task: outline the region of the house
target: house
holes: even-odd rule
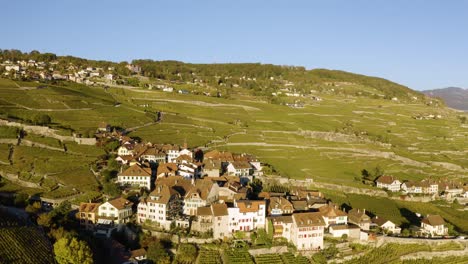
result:
[[[117,152],[118,156],[125,156],[132,155],[134,154],[135,144],[131,143],[127,142],[129,143],[124,144],[118,148]]]
[[[397,179],[392,176],[388,175],[382,175],[376,179],[376,184],[377,188],[387,189],[388,190],[393,192],[397,192],[401,190],[400,189],[402,183]]]
[[[220,175],[221,165],[221,161],[217,160],[206,159],[204,162],[203,170],[202,174],[203,176],[212,177],[219,177]]]
[[[138,155],[138,159],[140,162],[159,163],[157,164],[166,162],[166,154],[163,152],[154,147],[152,147],[146,146],[140,153],[136,154]]]
[[[244,161],[233,161],[235,162],[231,162],[227,165],[226,170],[227,174],[231,176],[236,176],[240,177],[245,176],[249,176],[250,174],[251,166],[248,162]]]
[[[266,219],[266,201],[240,200],[234,200],[234,207],[228,208],[229,220],[229,230],[233,233],[237,231],[251,231],[258,228],[264,228]]]
[[[196,220],[192,222],[191,230],[202,232],[213,231],[213,239],[221,239],[226,237],[230,234],[229,225],[229,217],[227,205],[223,203],[215,203],[205,207],[197,207]]]
[[[422,193],[425,194],[430,194],[428,195],[437,194],[438,192],[438,190],[439,186],[437,182],[429,180],[422,180],[420,183],[420,184],[422,188]]]
[[[165,145],[163,146],[162,147],[162,152],[163,150],[166,154],[166,162],[170,163],[175,162],[177,161],[175,161],[180,155],[180,147],[175,145]]]
[[[101,122],[98,126],[97,131],[100,132],[109,132],[107,133],[111,132],[111,126],[108,124],[104,122]]]
[[[440,182],[439,185],[439,191],[443,192],[447,197],[455,197],[461,195],[464,191],[463,186],[459,183],[450,181],[448,182]]]
[[[309,212],[305,213],[296,213],[292,215],[293,222],[291,226],[291,242],[295,245],[298,250],[312,250],[323,249],[323,239],[324,231],[326,224],[320,212]]]
[[[217,150],[213,150],[204,154],[204,159],[218,160],[219,161],[225,163],[233,162],[234,160],[232,153],[228,152],[221,151],[221,152]]]
[[[407,181],[408,182],[404,182],[401,186],[401,188],[405,193],[418,194],[422,194],[423,192],[423,188],[421,184],[419,182]]]
[[[121,224],[126,223],[129,221],[132,214],[132,207],[133,203],[124,198],[119,197],[108,201],[98,206],[98,215],[99,219],[109,220],[115,224]]]
[[[183,210],[185,215],[189,215],[193,216],[197,213],[197,208],[205,206],[217,201],[219,197],[218,192],[219,186],[211,181],[212,180],[206,179],[208,180],[193,180],[193,183],[191,187],[185,195],[184,200],[184,208]]]
[[[196,175],[197,177],[198,175],[198,166],[192,163],[182,163],[184,164],[179,164],[177,165],[178,169],[177,174],[185,178],[190,179],[194,179]]]
[[[276,216],[281,215],[288,214],[292,214],[294,210],[293,204],[290,201],[283,197],[271,197],[268,202],[268,215]]]
[[[293,222],[292,215],[288,215],[286,216],[274,216],[268,217],[267,221],[271,222],[271,223],[273,227],[273,238],[279,238],[283,237],[289,241],[291,240],[291,230]]]
[[[81,227],[83,227],[89,230],[92,230],[97,222],[98,218],[97,219],[98,208],[100,204],[98,203],[80,203],[80,206],[76,215],[76,218],[79,222]]]
[[[445,222],[443,218],[439,215],[427,215],[427,216],[423,218],[421,222],[421,226],[422,232],[431,236],[443,236],[448,235],[448,229],[449,228],[445,227]]]
[[[145,249],[143,248],[139,248],[141,249],[137,249],[130,252],[131,254],[129,261],[130,260],[139,261],[146,260],[147,258],[147,253]]]
[[[172,176],[174,176],[177,174],[177,170],[178,170],[177,164],[173,163],[160,163],[157,168],[157,170],[156,174],[157,178]]]
[[[144,168],[137,164],[136,164],[125,170],[125,171],[118,174],[117,181],[120,185],[125,186],[123,185],[128,185],[141,188],[146,188],[147,190],[151,190],[151,178],[152,173],[150,168]]]
[[[341,238],[344,235],[351,239],[355,239],[360,240],[361,230],[362,229],[358,226],[353,224],[345,224],[341,225],[337,225],[331,226],[330,225],[329,232],[333,237]]]
[[[400,234],[401,230],[401,229],[392,222],[388,220],[381,217],[376,216],[370,220],[372,221],[371,227],[377,227],[383,230],[384,232],[389,233],[396,234]]]
[[[352,208],[348,213],[348,222],[354,224],[358,226],[363,230],[367,231],[370,230],[371,218],[366,214],[366,210],[364,209],[356,209]]]
[[[337,205],[330,203],[327,205],[319,208],[319,212],[321,215],[327,228],[331,225],[334,225],[347,224],[348,218],[347,214],[343,211],[339,209]]]
[[[176,220],[180,216],[182,212],[182,199],[180,194],[172,188],[164,184],[156,186],[155,190],[146,197],[141,199],[138,205],[137,214],[137,219],[138,223],[151,222],[156,223],[160,226],[165,229],[169,229],[171,222]]]

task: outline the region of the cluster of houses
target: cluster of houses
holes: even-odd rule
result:
[[[406,181],[402,182],[398,179],[392,176],[388,175],[384,175],[376,178],[376,186],[379,188],[386,189],[392,192],[401,192],[409,194],[417,194],[434,195],[443,194],[447,198],[459,197],[468,198],[468,186],[456,181],[442,181],[430,180],[426,179],[419,181]]]
[[[99,232],[99,226],[118,226],[130,221],[162,230],[169,230],[177,227],[196,233],[209,233],[216,239],[232,238],[237,232],[250,232],[264,228],[276,238],[283,238],[295,245],[298,250],[315,250],[323,248],[323,238],[326,233],[333,237],[346,237],[359,240],[367,240],[371,229],[375,227],[394,234],[400,233],[401,229],[390,221],[377,216],[371,218],[364,209],[352,209],[347,212],[325,199],[319,191],[309,190],[304,187],[294,187],[287,193],[263,192],[255,194],[248,184],[255,176],[262,174],[262,167],[259,161],[252,155],[213,150],[204,153],[201,149],[191,150],[186,146],[149,144],[142,144],[125,137],[121,137],[117,160],[126,168],[118,174],[117,181],[123,188],[143,189],[147,191],[135,204],[121,197],[108,200],[103,203],[81,203],[77,217],[83,227]],[[440,216],[428,216],[422,220],[421,228],[430,235],[445,235],[447,230]]]
[[[63,72],[56,69],[58,61],[46,62],[30,60],[26,61],[25,60],[13,62],[7,60],[0,64],[4,69],[3,75],[9,77],[22,77],[37,80],[66,80],[79,83],[83,83],[87,85],[91,85],[95,83],[90,79],[94,77],[103,78],[107,81],[113,81],[117,77],[113,75],[114,67],[108,67],[108,69],[92,67],[80,68],[74,65],[70,64]]]

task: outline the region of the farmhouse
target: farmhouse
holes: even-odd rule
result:
[[[123,172],[118,174],[118,178],[117,182],[121,185],[128,185],[141,188],[145,188],[148,190],[152,189],[151,188],[151,169],[147,168],[144,168],[137,164],[135,164]]]
[[[358,226],[363,230],[367,231],[370,230],[371,218],[366,214],[366,210],[364,209],[351,209],[348,213],[348,222],[352,223]]]
[[[119,197],[108,201],[98,206],[98,215],[99,219],[98,224],[102,220],[109,220],[116,224],[121,224],[126,223],[129,221],[132,214],[132,206],[133,204],[129,201],[123,198]]]
[[[297,213],[292,215],[293,222],[291,228],[291,242],[296,246],[298,250],[304,250],[323,249],[323,239],[324,231],[326,224],[320,212],[310,212],[306,213]]]
[[[400,191],[401,183],[400,181],[392,176],[388,175],[384,175],[379,177],[376,179],[376,184],[377,188],[388,189],[389,191],[396,192]]]
[[[375,216],[376,217],[372,218],[372,222],[371,226],[380,228],[386,232],[390,232],[393,234],[398,234],[401,232],[401,228],[397,227],[394,223],[381,217]]]
[[[319,212],[322,217],[324,221],[324,223],[327,228],[331,225],[334,225],[347,224],[347,220],[348,218],[347,214],[338,208],[337,205],[331,203],[327,205],[319,208]]]
[[[431,236],[443,236],[448,234],[448,228],[444,226],[446,225],[444,220],[441,216],[437,215],[427,215],[427,216],[423,218],[421,222],[421,226],[422,232]]]
[[[288,214],[292,214],[294,210],[292,203],[284,197],[271,197],[268,202],[268,214],[274,216]]]

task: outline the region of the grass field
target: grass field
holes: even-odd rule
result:
[[[401,180],[416,180],[426,178],[468,178],[468,130],[457,117],[464,114],[446,108],[425,105],[421,102],[405,103],[345,95],[319,94],[323,101],[315,101],[307,97],[299,98],[306,106],[298,109],[264,102],[262,98],[252,96],[247,93],[237,98],[227,99],[188,94],[167,93],[153,90],[91,87],[76,84],[50,85],[34,90],[35,84],[15,83],[9,80],[0,79],[0,115],[26,120],[38,113],[51,115],[54,127],[67,127],[74,131],[91,135],[101,121],[132,130],[130,135],[154,143],[169,143],[182,144],[185,140],[190,147],[207,147],[254,154],[262,161],[271,165],[282,175],[292,178],[311,178],[317,181],[334,183],[364,188],[369,188],[357,180],[362,169],[372,169],[378,166]],[[65,147],[73,154],[35,148],[15,147],[12,166],[0,165],[3,170],[21,172],[24,179],[40,182],[39,174],[48,174],[52,180],[86,190],[94,190],[96,186],[95,178],[88,170],[89,166],[103,151],[93,146],[83,146],[65,141]],[[450,208],[444,208],[434,205],[422,205],[385,199],[371,199],[349,196],[342,196],[343,201],[372,210],[398,223],[407,221],[402,208],[415,212],[437,212],[462,230],[468,230],[467,225],[462,220],[465,216]],[[54,140],[30,136],[34,140],[52,146],[61,145]],[[426,116],[430,114],[441,115],[442,119],[416,120],[414,116]],[[158,110],[163,112],[162,123],[155,123],[155,114]],[[368,89],[365,87],[347,87],[346,89]],[[336,194],[334,198],[339,201],[342,194]],[[22,89],[18,87],[33,87],[33,89]],[[385,203],[389,208],[378,207]],[[0,154],[1,161],[5,154]]]

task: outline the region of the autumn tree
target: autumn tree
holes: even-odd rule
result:
[[[66,236],[61,238],[54,244],[54,248],[55,258],[58,264],[92,264],[93,262],[92,252],[90,248],[85,241],[81,241],[74,237],[71,238]]]

